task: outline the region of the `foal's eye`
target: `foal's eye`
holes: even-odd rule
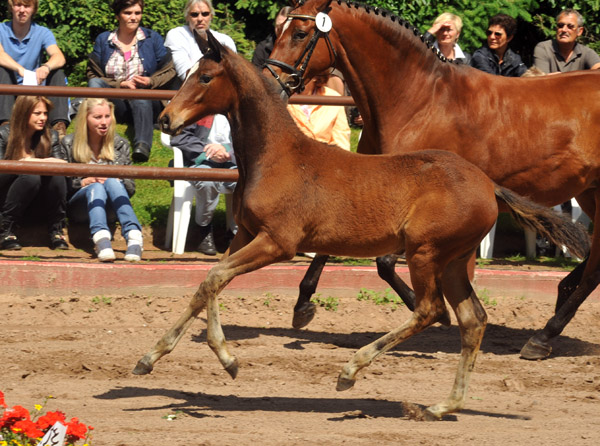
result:
[[[296,40],[302,40],[306,38],[308,34],[307,32],[300,30],[296,30],[293,34],[293,39]]]
[[[209,83],[212,79],[212,77],[208,75],[204,74],[199,77],[199,81],[204,84],[205,84]]]

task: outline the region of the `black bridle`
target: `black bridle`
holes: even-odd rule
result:
[[[275,59],[266,59],[265,66],[279,83],[289,97],[294,93],[301,93],[305,88],[303,76],[311,57],[320,38],[324,38],[327,43],[330,55],[334,64],[337,56],[329,37],[329,32],[324,32],[315,27],[315,31],[308,44],[300,56],[293,66]],[[270,65],[276,66],[289,73],[288,81],[284,83],[276,72],[272,69]],[[316,21],[316,16],[297,14],[288,14],[288,19],[293,20],[293,19],[310,20]]]

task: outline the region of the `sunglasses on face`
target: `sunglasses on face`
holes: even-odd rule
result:
[[[191,12],[189,13],[192,18],[197,18],[200,14],[204,17],[208,17],[211,13],[212,12],[206,11],[202,12]]]
[[[577,28],[577,25],[569,23],[570,24],[563,23],[561,22],[557,24],[557,28],[560,29],[564,28],[565,27],[570,28],[568,29],[573,30]]]
[[[486,34],[488,37],[493,35],[498,38],[502,37],[503,35],[503,33],[501,32],[496,31],[496,32],[489,30],[488,31],[487,29]]]

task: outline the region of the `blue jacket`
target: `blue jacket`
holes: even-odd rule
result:
[[[165,84],[175,76],[175,72],[170,51],[165,47],[163,38],[157,33],[149,29],[141,27],[140,29],[144,32],[146,39],[138,41],[138,49],[144,70],[143,75],[153,78],[151,88],[157,88]],[[110,57],[116,49],[114,44],[107,39],[112,31],[106,31],[97,36],[92,53],[89,56],[87,74],[88,78],[96,77],[100,77],[108,81],[106,77],[105,68]],[[160,71],[160,78],[153,76]]]

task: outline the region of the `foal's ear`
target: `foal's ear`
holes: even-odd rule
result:
[[[209,30],[206,31],[205,37],[201,35],[198,31],[194,29],[193,34],[196,41],[204,57],[209,57],[217,62],[221,62],[221,55],[223,47]]]

